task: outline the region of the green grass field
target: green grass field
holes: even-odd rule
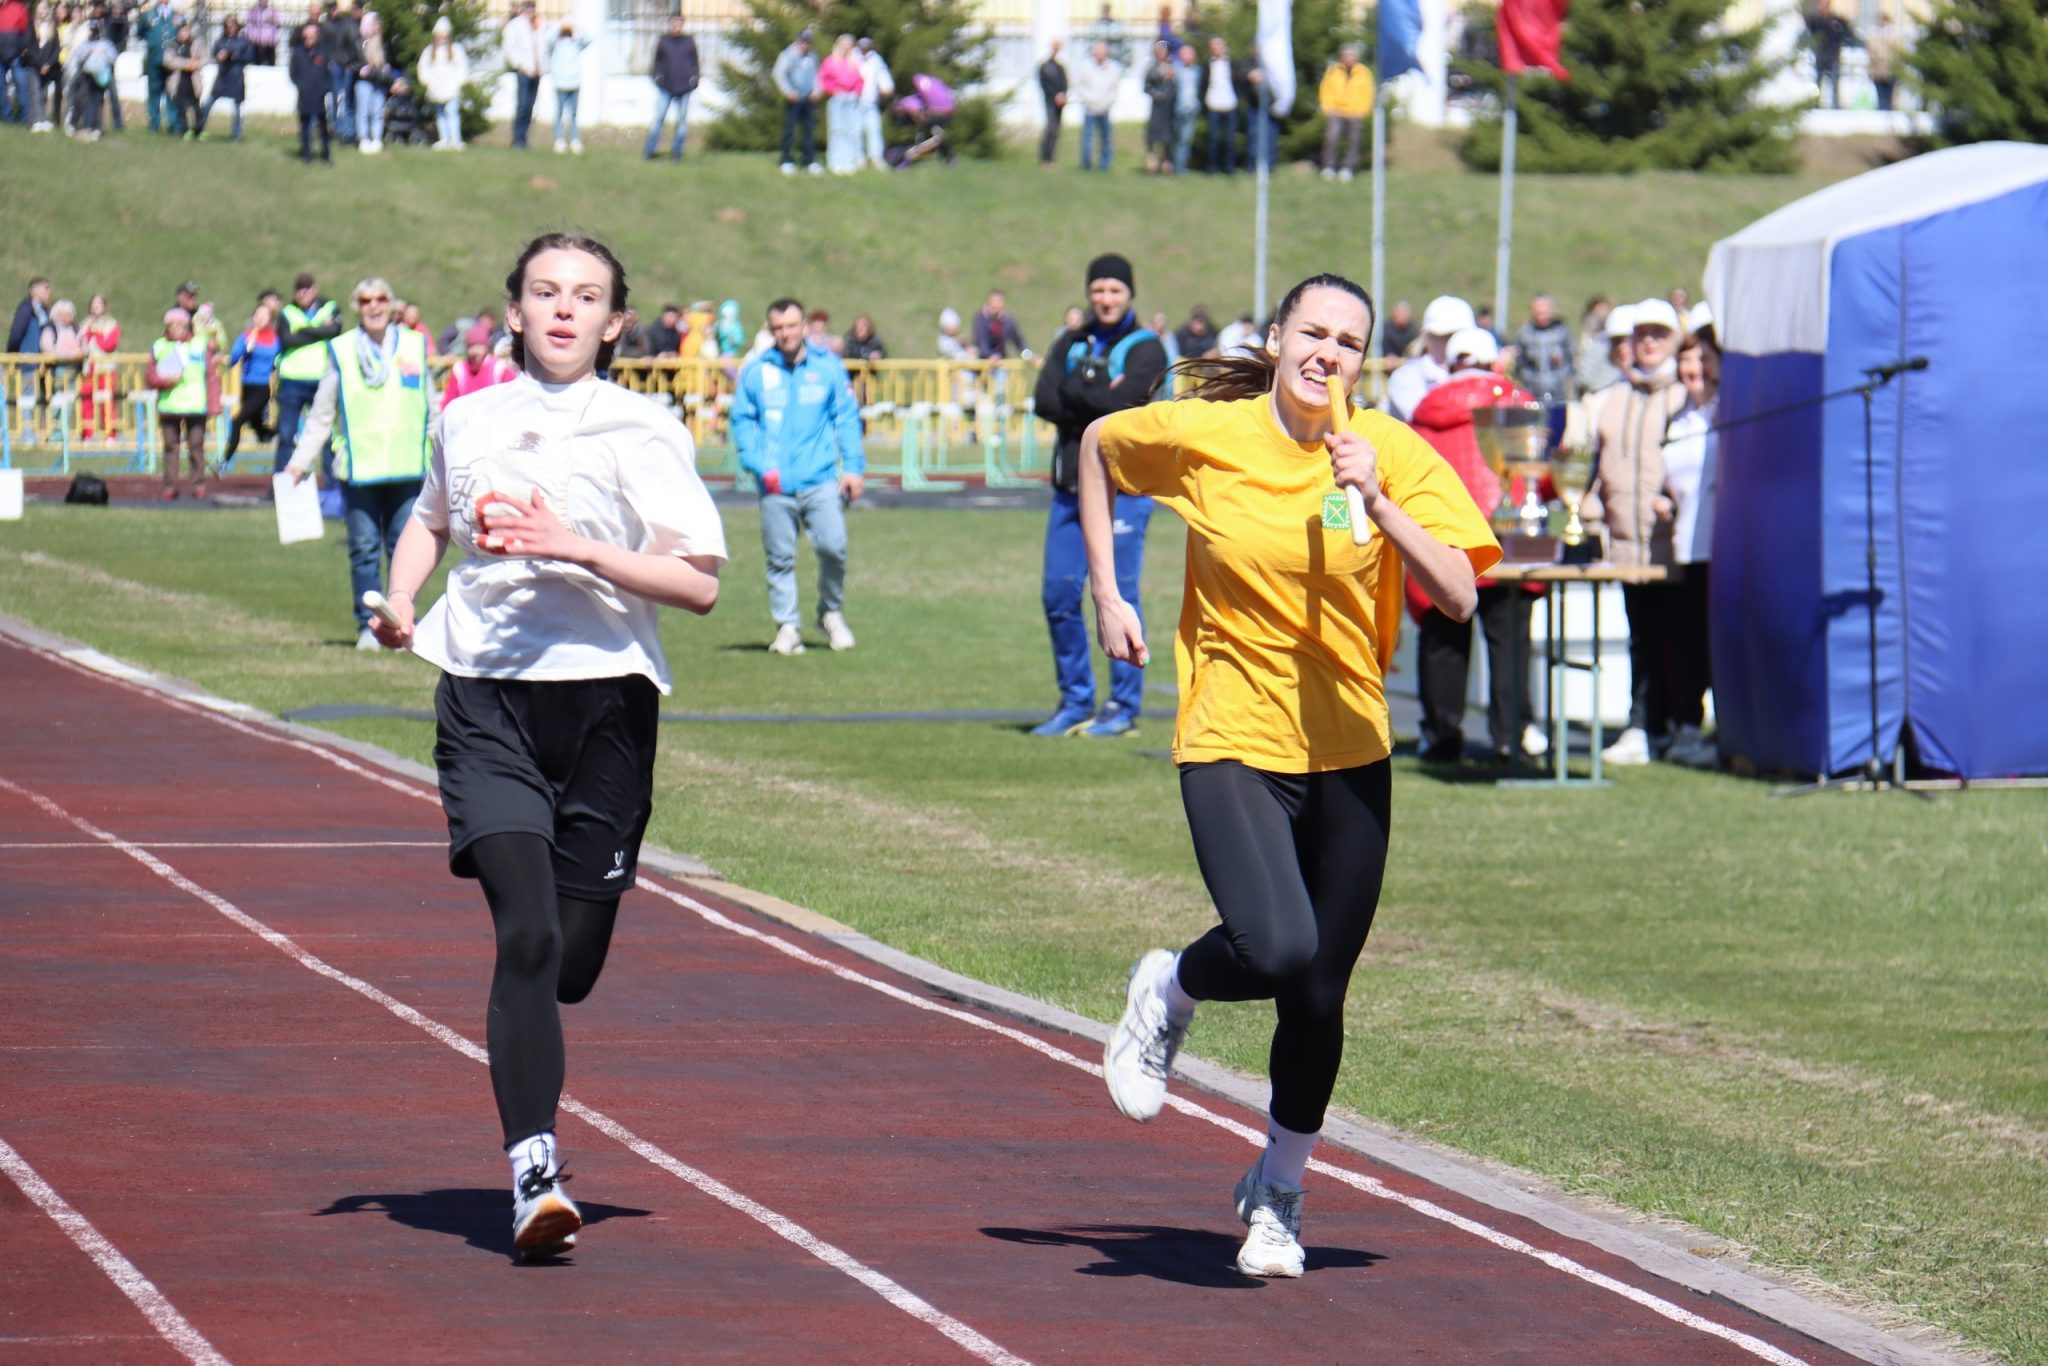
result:
[[[12,286],[39,272],[82,309],[92,292],[107,292],[135,347],[149,339],[177,281],[194,277],[236,326],[262,286],[287,288],[296,271],[311,267],[336,298],[367,274],[384,275],[436,325],[497,299],[514,252],[536,230],[590,230],[611,241],[629,268],[636,304],[739,297],[751,326],[770,297],[792,292],[845,326],[868,311],[897,356],[931,356],[941,307],[970,312],[990,287],[1006,288],[1029,341],[1044,346],[1065,307],[1080,300],[1084,264],[1100,250],[1122,250],[1135,262],[1141,311],[1164,310],[1176,326],[1198,301],[1222,319],[1253,304],[1253,191],[1251,178],[1160,180],[1140,175],[1136,129],[1123,129],[1115,174],[1082,176],[1071,131],[1062,168],[1045,173],[1021,150],[1005,160],[844,179],[781,178],[767,156],[694,154],[681,166],[643,162],[625,133],[607,133],[581,158],[509,151],[501,134],[457,157],[410,150],[372,159],[341,151],[334,168],[300,167],[283,132],[259,122],[245,145],[183,144],[134,132],[86,147],[61,138],[7,138],[7,177],[36,192],[0,197],[0,257]],[[1696,295],[1709,246],[1759,216],[1861,166],[1836,148],[1820,170],[1789,177],[1526,177],[1519,195],[1514,280],[1518,299],[1541,288],[1558,293],[1570,318],[1593,291],[1634,298],[1684,285]],[[1492,298],[1498,181],[1457,171],[1439,143],[1404,130],[1389,169],[1388,295],[1416,303],[1443,291]],[[1370,201],[1366,182],[1332,186],[1290,169],[1276,176],[1271,197],[1272,293],[1319,269],[1369,276]]]
[[[1354,988],[1339,1103],[1360,1115],[1731,1240],[1760,1262],[1901,1318],[1936,1324],[2009,1361],[2048,1362],[2048,978],[2043,972],[2048,792],[1776,800],[1757,782],[1660,768],[1623,772],[1612,790],[1549,794],[1445,780],[1397,759],[1395,845],[1378,926]],[[1133,742],[1035,741],[999,724],[665,726],[653,838],[704,858],[736,881],[806,905],[937,963],[1105,1019],[1114,1016],[1127,963],[1144,947],[1191,938],[1212,920],[1190,853],[1171,766],[1141,752],[1164,747],[1171,723],[1155,717]],[[0,525],[0,602],[8,611],[273,712],[325,701],[428,706],[432,673],[414,660],[354,653],[338,532],[321,544],[278,548],[268,513],[35,507],[23,523]],[[853,517],[849,616],[862,642],[850,655],[769,656],[756,521],[736,508],[725,600],[708,620],[669,615],[678,709],[702,711],[1036,708],[1052,700],[1037,590],[1039,516],[1024,511],[864,511]],[[1206,1008],[1189,1047],[1248,1071],[1263,1068],[1266,1009]],[[1156,518],[1146,604],[1160,642],[1177,608],[1179,524]],[[430,725],[372,718],[332,728],[426,761]]]

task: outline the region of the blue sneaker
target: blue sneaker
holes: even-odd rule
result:
[[[1053,716],[1030,731],[1031,735],[1037,737],[1056,737],[1077,734],[1090,725],[1091,711],[1085,706],[1062,705]]]
[[[1137,715],[1116,702],[1106,703],[1095,719],[1081,733],[1091,738],[1110,738],[1132,733],[1137,727]]]

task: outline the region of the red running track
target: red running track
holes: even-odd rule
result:
[[[0,1358],[10,1362],[469,1360],[550,1353],[581,1360],[680,1359],[1666,1362],[1847,1361],[1840,1352],[1734,1305],[1661,1281],[1619,1258],[1349,1153],[1312,1179],[1304,1280],[1266,1283],[1236,1274],[1230,1188],[1250,1159],[1251,1112],[1202,1096],[1142,1130],[1116,1116],[1086,1060],[1094,1044],[963,1007],[837,947],[656,878],[628,897],[607,973],[591,1001],[568,1012],[571,1098],[561,1142],[590,1224],[573,1258],[529,1266],[508,1256],[509,1194],[480,1046],[491,942],[479,893],[445,874],[440,814],[426,789],[332,752],[98,675],[0,637],[0,860],[0,1216]]]

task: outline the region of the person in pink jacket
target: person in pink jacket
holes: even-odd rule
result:
[[[841,34],[819,68],[819,87],[827,101],[827,167],[833,174],[850,175],[859,168],[861,160],[859,99],[864,83],[853,36]]]
[[[443,407],[470,393],[515,379],[519,373],[508,360],[493,353],[490,348],[492,329],[487,323],[479,322],[470,328],[465,337],[465,354],[450,367],[443,397]]]

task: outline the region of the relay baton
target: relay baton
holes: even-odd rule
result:
[[[1355,546],[1368,544],[1374,528],[1365,513],[1365,507],[1362,494],[1355,486],[1345,486],[1349,506],[1352,538]],[[1333,429],[1346,426],[1349,410],[1347,391],[1340,375],[1334,372],[1326,374],[1325,381],[1328,391]]]
[[[402,629],[402,621],[384,595],[374,589],[365,591],[361,597],[361,605],[386,625],[396,629]]]

